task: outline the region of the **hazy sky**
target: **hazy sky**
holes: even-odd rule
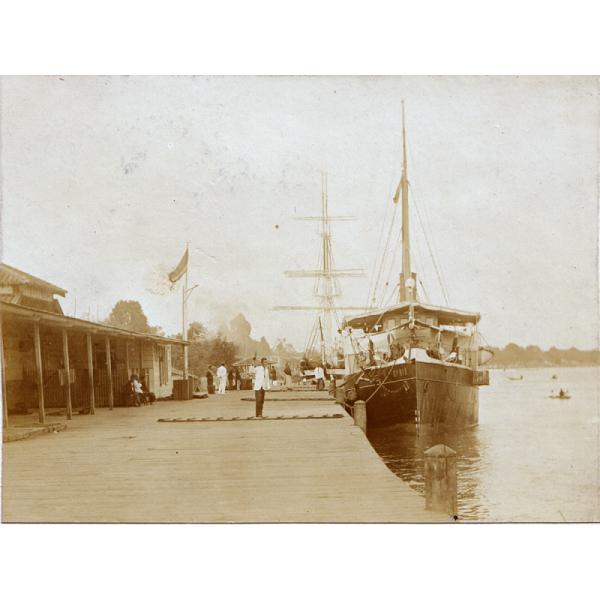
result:
[[[321,170],[328,171],[330,213],[356,216],[356,221],[339,223],[333,229],[337,267],[364,267],[367,278],[342,280],[343,304],[365,304],[384,217],[390,217],[401,166],[401,98],[406,102],[415,261],[431,303],[444,302],[416,214],[415,203],[432,239],[453,307],[481,312],[481,331],[491,345],[516,343],[588,348],[597,346],[598,324],[597,212],[598,192],[598,82],[597,78],[465,77],[194,77],[10,77],[1,80],[2,170],[2,260],[69,289],[64,311],[82,316],[90,309],[104,318],[118,299],[139,299],[151,322],[173,334],[181,328],[180,287],[171,292],[163,280],[191,242],[190,284],[200,284],[190,298],[190,319],[213,325],[242,311],[253,324],[253,337],[285,337],[301,349],[314,316],[270,311],[277,304],[314,304],[311,280],[285,278],[283,270],[316,268],[320,242],[317,224],[292,218],[319,213]]]

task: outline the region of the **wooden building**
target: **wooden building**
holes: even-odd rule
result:
[[[96,408],[125,405],[127,399],[124,389],[132,373],[138,374],[148,389],[158,398],[171,396],[173,389],[171,346],[185,342],[150,334],[134,332],[64,315],[56,296],[65,296],[66,291],[52,284],[0,263],[0,329],[4,417],[6,426],[11,412],[23,412],[37,407],[40,424],[46,421],[46,408],[64,408],[69,420],[75,411],[94,414]]]

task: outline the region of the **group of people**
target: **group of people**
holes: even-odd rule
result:
[[[325,387],[326,382],[330,377],[328,370],[331,366],[329,363],[318,362],[314,367],[308,359],[304,358],[300,363],[300,371],[303,377],[303,382],[306,382],[307,371],[313,370],[313,375],[317,390],[322,391]]]
[[[267,359],[263,356],[258,363],[256,356],[248,370],[253,379],[253,389],[255,397],[255,411],[256,417],[262,418],[265,396],[265,392],[270,389],[272,384],[277,379],[277,372],[273,365],[269,366]],[[208,368],[206,376],[209,394],[215,392],[214,380],[216,376],[217,383],[216,394],[224,395],[228,384],[230,389],[240,389],[241,377],[239,370],[236,366],[233,370],[228,370],[224,363],[221,363],[214,373],[212,365]],[[321,363],[314,370],[314,376],[316,384],[318,390],[323,390],[328,376],[325,366]],[[289,390],[293,389],[292,369],[287,362],[283,370],[285,388]]]
[[[216,376],[217,382],[216,393],[224,395],[227,388],[241,390],[241,374],[237,366],[230,370],[228,370],[224,363],[221,363],[215,373],[213,366],[209,365],[206,373],[208,392],[211,393],[215,393],[215,388],[214,381]]]
[[[206,373],[208,392],[223,395],[227,389],[232,390],[240,390],[242,383],[242,376],[238,366],[228,369],[223,361],[215,371],[213,366],[209,365]],[[285,385],[287,389],[292,389],[292,371],[288,362],[286,364],[283,372],[285,380]],[[265,365],[268,371],[269,383],[277,381],[277,372],[274,365],[268,365],[265,357]],[[249,372],[254,375],[253,369],[256,367],[256,359],[254,359],[254,364],[250,367]]]
[[[249,370],[253,377],[253,389],[255,393],[256,411],[256,417],[262,417],[265,393],[271,387],[271,383],[275,375],[275,369],[269,368],[266,358],[262,358],[260,364],[256,364],[256,358]],[[241,375],[238,366],[229,371],[223,362],[221,363],[214,374],[212,366],[209,366],[206,374],[209,393],[214,393],[214,378],[216,375],[217,383],[217,394],[224,395],[228,381],[230,389],[240,389],[241,379]],[[287,364],[284,372],[286,375],[286,382],[289,373],[289,380],[291,388],[291,370]]]

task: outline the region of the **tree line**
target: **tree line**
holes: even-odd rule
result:
[[[222,325],[216,333],[210,333],[204,325],[198,321],[190,323],[187,333],[187,339],[190,343],[188,347],[188,363],[190,372],[198,376],[204,375],[209,365],[217,366],[223,362],[229,367],[238,360],[252,355],[265,356],[271,354],[271,348],[264,337],[257,341],[251,338],[251,325],[243,315],[239,314],[226,325]],[[165,335],[161,327],[150,325],[140,303],[134,300],[121,300],[116,303],[108,317],[104,322],[109,325],[141,333],[148,333],[156,335]],[[183,369],[183,350],[181,346],[175,344],[172,348],[172,360],[174,368]],[[170,338],[181,340],[181,334],[171,335]]]
[[[559,349],[554,346],[545,351],[534,345],[522,347],[514,343],[509,343],[503,348],[492,348],[494,356],[487,366],[496,367],[533,367],[556,366],[588,366],[600,364],[600,352],[596,350],[579,350],[575,348],[565,349]]]
[[[216,333],[211,334],[201,322],[192,322],[188,329],[188,339],[190,343],[188,351],[189,368],[191,372],[199,376],[204,375],[209,365],[217,366],[222,362],[229,366],[237,360],[255,355],[266,356],[273,352],[264,337],[257,341],[251,338],[251,325],[243,315],[239,314]],[[600,365],[600,352],[596,350],[560,349],[553,347],[545,351],[534,345],[522,347],[514,343],[509,343],[503,348],[492,348],[494,356],[487,366],[500,368],[511,367],[575,366]],[[128,330],[157,335],[165,335],[160,326],[151,326],[139,302],[132,300],[120,300],[115,305],[105,323]],[[183,368],[183,352],[181,346],[173,346],[172,353],[173,366],[179,369]],[[181,340],[181,333],[170,337]]]

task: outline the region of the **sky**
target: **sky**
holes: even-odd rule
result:
[[[314,305],[312,280],[285,278],[283,271],[317,267],[320,243],[318,224],[294,217],[320,214],[321,172],[327,171],[330,213],[356,217],[332,225],[334,258],[338,268],[364,268],[366,277],[340,281],[343,305],[366,305],[377,254],[387,236],[402,163],[401,100],[405,101],[413,258],[429,302],[481,313],[480,330],[487,343],[589,348],[598,346],[598,79],[588,77],[43,77],[6,77],[0,80],[2,261],[66,288],[65,313],[104,318],[119,299],[139,299],[150,321],[170,334],[181,330],[181,286],[170,289],[165,278],[190,244],[189,283],[198,286],[190,296],[189,317],[215,329],[242,311],[253,325],[252,337],[285,338],[301,350],[315,316],[309,312],[273,312],[275,305]],[[391,297],[400,267],[397,260],[383,271]],[[447,290],[447,303],[428,249],[432,249]],[[397,247],[400,223],[397,218],[390,239]]]

